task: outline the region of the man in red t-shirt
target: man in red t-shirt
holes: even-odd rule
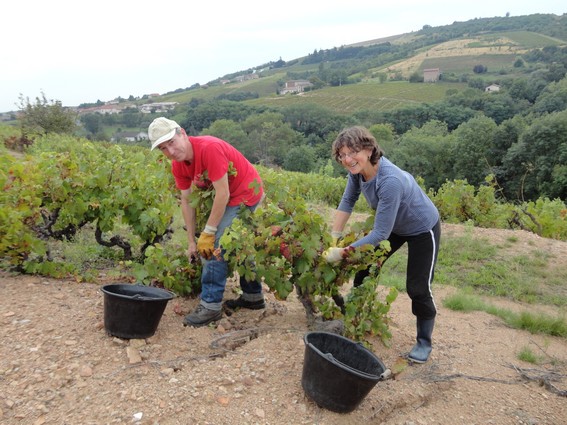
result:
[[[253,211],[259,204],[263,197],[262,181],[256,169],[236,148],[221,139],[211,136],[190,136],[174,121],[161,117],[156,119],[149,125],[148,134],[152,144],[151,149],[157,148],[172,161],[172,171],[177,187],[181,192],[181,206],[183,218],[187,229],[188,243],[187,254],[190,260],[199,254],[203,260],[201,301],[194,311],[185,317],[184,325],[199,327],[218,320],[222,317],[222,302],[228,271],[227,263],[213,254],[225,229],[229,227],[243,204]],[[214,187],[215,193],[212,208],[205,226],[196,242],[195,210],[187,201],[194,186],[199,187]],[[225,301],[225,306],[233,310],[238,308],[261,309],[265,307],[261,284],[257,281],[249,282],[240,276],[240,283],[243,293],[239,298]]]

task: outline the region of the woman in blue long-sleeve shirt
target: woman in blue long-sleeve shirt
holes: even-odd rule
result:
[[[351,244],[352,248],[368,244],[378,246],[382,240],[390,241],[391,250],[388,257],[398,250],[404,243],[408,243],[408,253],[406,285],[407,292],[412,301],[412,312],[417,318],[417,342],[407,357],[414,362],[423,363],[428,360],[432,348],[431,340],[436,314],[436,308],[433,298],[431,288],[440,240],[440,222],[438,210],[412,176],[389,161],[371,133],[364,127],[351,127],[342,131],[333,143],[332,150],[335,159],[348,170],[348,180],[342,199],[337,209],[332,228],[333,238],[340,237],[358,199],[361,192],[375,213],[374,227],[370,233]],[[325,251],[325,258],[330,262],[338,262],[344,257],[344,248],[335,248]],[[354,287],[360,285],[369,272],[365,270],[356,274],[354,281]]]

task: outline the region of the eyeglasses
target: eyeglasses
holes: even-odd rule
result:
[[[348,153],[342,153],[338,155],[338,159],[341,161],[344,161],[347,157],[352,158],[359,152],[350,152]]]

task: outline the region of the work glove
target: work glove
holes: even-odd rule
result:
[[[344,249],[342,248],[332,247],[324,251],[322,255],[325,260],[329,263],[336,263],[342,260],[343,259],[343,255]]]
[[[215,234],[216,236],[217,228],[213,226],[206,225],[197,242],[197,249],[200,255],[207,260],[210,259],[213,254],[214,250]]]
[[[332,233],[331,231],[332,243],[332,247],[337,247],[339,243],[343,236],[343,233],[341,232],[337,232],[333,231]]]

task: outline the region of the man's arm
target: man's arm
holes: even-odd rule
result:
[[[211,211],[206,224],[197,242],[197,250],[202,257],[209,260],[215,251],[214,245],[216,237],[217,228],[220,223],[225,212],[230,197],[228,181],[228,176],[226,173],[218,180],[212,183],[215,190],[215,194]]]
[[[221,178],[216,181],[212,183],[215,190],[215,196],[213,202],[212,208],[206,224],[215,228],[219,225],[225,212],[230,196],[228,180],[228,174],[225,173]]]
[[[195,208],[191,207],[189,203],[189,197],[191,193],[191,189],[181,190],[181,205],[182,213],[185,224],[187,230],[188,244],[188,248],[187,255],[189,260],[197,255],[197,249],[195,239]]]

